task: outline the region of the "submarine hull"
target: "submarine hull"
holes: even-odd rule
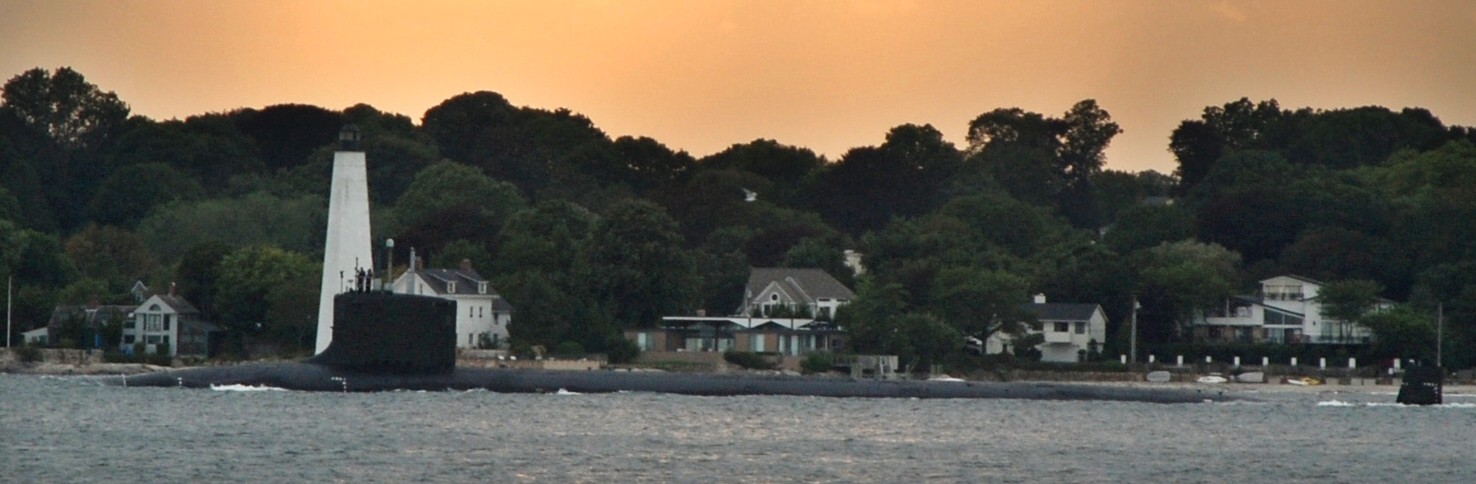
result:
[[[110,377],[109,383],[130,386],[203,388],[226,385],[266,386],[303,391],[356,392],[407,390],[442,391],[486,390],[503,393],[539,393],[563,390],[581,393],[648,392],[703,396],[770,395],[872,398],[942,398],[1127,401],[1162,403],[1193,403],[1242,399],[1219,390],[1172,389],[1078,384],[966,382],[887,381],[787,376],[719,375],[616,371],[568,371],[470,368],[438,373],[412,374],[356,371],[308,363],[278,363],[190,369],[124,377]]]

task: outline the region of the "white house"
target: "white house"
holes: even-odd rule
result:
[[[181,297],[171,294],[156,294],[143,301],[133,312],[133,323],[124,327],[121,349],[130,352],[136,343],[143,343],[145,352],[155,354],[166,348],[168,356],[208,356],[210,335],[219,331],[215,326],[200,320],[198,310]]]
[[[1023,304],[1021,309],[1035,315],[1041,325],[1040,329],[1027,329],[1026,334],[1042,334],[1045,340],[1035,347],[1042,353],[1041,362],[1081,362],[1081,355],[1092,350],[1092,344],[1099,351],[1106,338],[1106,316],[1100,304],[1066,303],[1048,303],[1044,294],[1034,296],[1034,302]],[[987,340],[985,351],[991,354],[1011,351],[1014,335],[996,333]]]
[[[409,270],[395,280],[390,289],[393,293],[434,296],[455,301],[457,306],[456,334],[458,348],[493,348],[505,346],[508,336],[507,327],[511,320],[513,309],[491,286],[490,282],[483,278],[472,268],[469,260],[463,260],[457,269],[423,269],[412,253],[412,262]]]
[[[45,327],[41,327],[33,330],[22,332],[23,343],[30,346],[46,346],[49,342],[49,328]]]
[[[1257,294],[1238,296],[1226,300],[1222,307],[1210,309],[1195,321],[1193,332],[1195,339],[1203,341],[1329,344],[1365,344],[1372,334],[1366,327],[1327,318],[1322,313],[1319,291],[1324,284],[1314,280],[1293,275],[1284,275],[1262,280]],[[1380,300],[1378,307],[1387,308],[1392,302]]]
[[[798,355],[813,351],[834,351],[845,345],[845,333],[832,322],[836,309],[849,303],[855,296],[851,290],[823,270],[800,268],[753,268],[746,286],[743,302],[732,316],[668,316],[662,318],[661,327],[652,329],[627,329],[624,335],[644,351],[726,351],[731,350]]]
[[[735,315],[756,317],[784,313],[790,316],[805,316],[823,320],[831,320],[839,307],[849,303],[855,297],[855,293],[823,270],[811,268],[752,268],[747,283],[743,302]]]

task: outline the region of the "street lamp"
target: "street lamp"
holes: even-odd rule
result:
[[[385,286],[387,291],[393,292],[390,287],[393,282],[393,256],[394,240],[391,238],[387,238],[385,244],[387,255],[387,265],[385,269]]]

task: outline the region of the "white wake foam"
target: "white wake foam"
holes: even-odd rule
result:
[[[219,385],[212,384],[210,388],[216,391],[254,392],[267,391],[287,391],[283,388],[266,386],[254,386],[241,384]]]

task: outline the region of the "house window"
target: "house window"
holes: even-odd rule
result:
[[[1053,324],[1054,328],[1054,332],[1065,333],[1070,331],[1069,323],[1065,322],[1057,322]]]
[[[771,294],[771,296],[770,300],[773,301],[778,301],[779,299],[779,297],[777,293],[773,294]]]
[[[447,285],[447,293],[453,293],[453,294],[457,292],[456,287],[456,283],[454,282],[448,282]]]
[[[125,335],[123,341],[126,344],[133,344],[135,341],[135,336],[133,335]]]
[[[151,314],[145,313],[143,315],[144,331],[161,331],[162,325],[162,315],[158,314]]]
[[[474,317],[475,315],[475,308],[469,306],[468,309],[468,317]]]
[[[487,292],[487,286],[488,286],[487,282],[479,282],[478,285],[478,293],[481,294],[486,294]]]
[[[163,315],[163,324],[162,329],[165,331],[169,331],[171,328],[171,322],[172,316],[168,315]]]
[[[1075,325],[1075,334],[1085,334],[1086,330],[1086,322],[1081,322],[1079,321],[1074,323]]]

